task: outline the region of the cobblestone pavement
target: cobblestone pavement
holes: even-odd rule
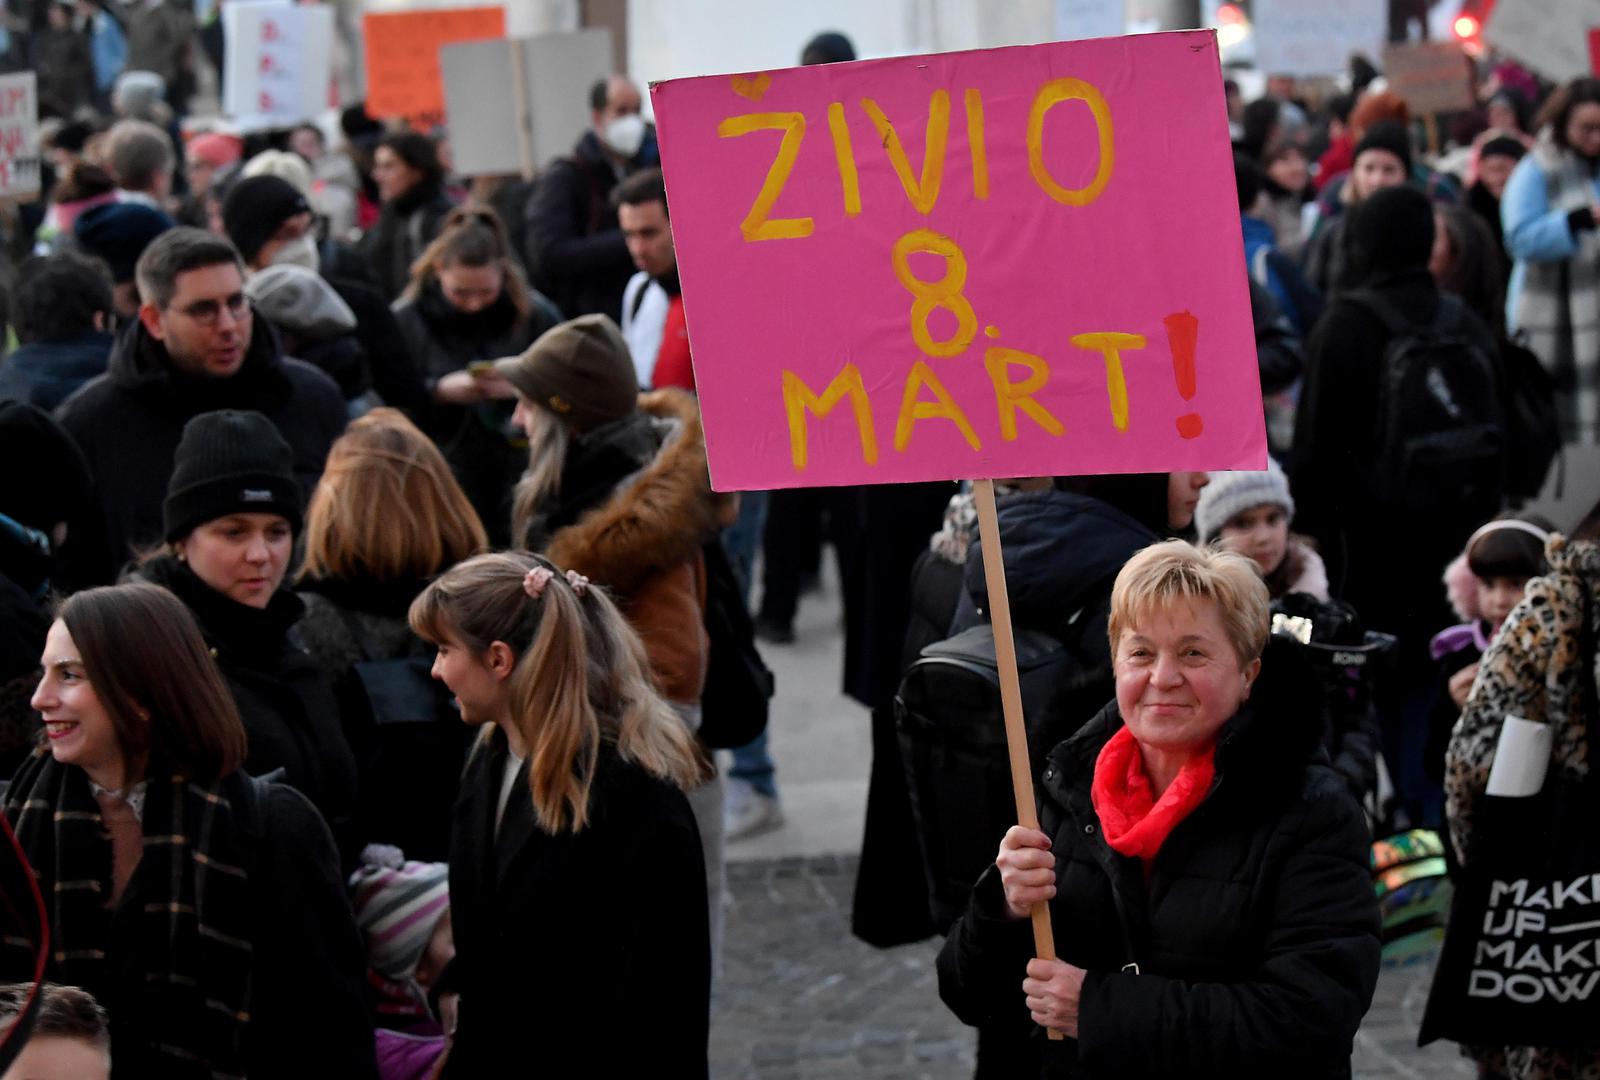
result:
[[[850,935],[849,915],[856,864],[854,856],[820,856],[731,863],[723,978],[713,1010],[711,1037],[712,1077],[716,1080],[844,1080],[967,1080],[974,1063],[974,1037],[939,1002],[933,967],[937,941],[878,951]],[[1431,966],[1422,964],[1386,970],[1356,1046],[1355,1073],[1362,1080],[1429,1080],[1476,1075],[1449,1043],[1420,1050],[1413,1045]]]

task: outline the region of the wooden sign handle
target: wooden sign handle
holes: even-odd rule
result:
[[[532,181],[536,171],[530,126],[529,97],[525,56],[520,39],[511,39],[507,43],[510,47],[510,60],[515,100],[514,110],[517,128],[521,173],[523,181]]]
[[[989,614],[993,629],[1004,720],[1018,822],[1023,827],[1038,830],[1038,823],[1014,641],[993,484],[993,480],[975,480],[973,486],[978,517],[989,604]],[[1056,959],[1048,903],[1040,902],[1032,906],[1031,917],[1036,956],[1041,959]],[[1063,1033],[1047,1028],[1048,1037],[1053,1040],[1064,1039]]]

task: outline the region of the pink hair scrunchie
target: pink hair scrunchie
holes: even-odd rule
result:
[[[529,570],[523,581],[523,588],[529,597],[536,600],[541,598],[545,588],[554,576],[554,572],[542,565]]]
[[[587,577],[573,570],[567,570],[566,579],[576,595],[581,598],[586,595],[590,583]]]

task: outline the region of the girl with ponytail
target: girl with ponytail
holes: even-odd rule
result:
[[[483,729],[464,772],[451,838],[450,887],[456,954],[434,987],[452,1044],[443,1077],[487,1076],[525,1053],[531,1036],[543,1053],[582,1055],[593,1075],[618,1075],[647,1066],[670,1075],[705,1076],[710,964],[705,876],[698,832],[684,792],[704,779],[706,766],[682,720],[653,688],[642,644],[612,601],[584,578],[525,551],[478,555],[443,574],[416,599],[408,613],[412,629],[439,649],[432,671],[455,694],[463,721]],[[621,1023],[597,1005],[644,987],[650,1002]]]

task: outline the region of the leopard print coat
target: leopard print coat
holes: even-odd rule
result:
[[[1447,818],[1455,851],[1464,865],[1473,859],[1473,809],[1486,787],[1504,716],[1511,714],[1555,726],[1551,765],[1576,779],[1589,774],[1586,714],[1600,698],[1600,657],[1589,643],[1600,641],[1600,545],[1554,535],[1545,549],[1550,572],[1529,582],[1524,597],[1508,617],[1483,657],[1467,705],[1454,729],[1447,754],[1445,784]],[[1600,1052],[1528,1047],[1509,1047],[1475,1051],[1471,1054],[1497,1074],[1517,1080],[1600,1080]]]

